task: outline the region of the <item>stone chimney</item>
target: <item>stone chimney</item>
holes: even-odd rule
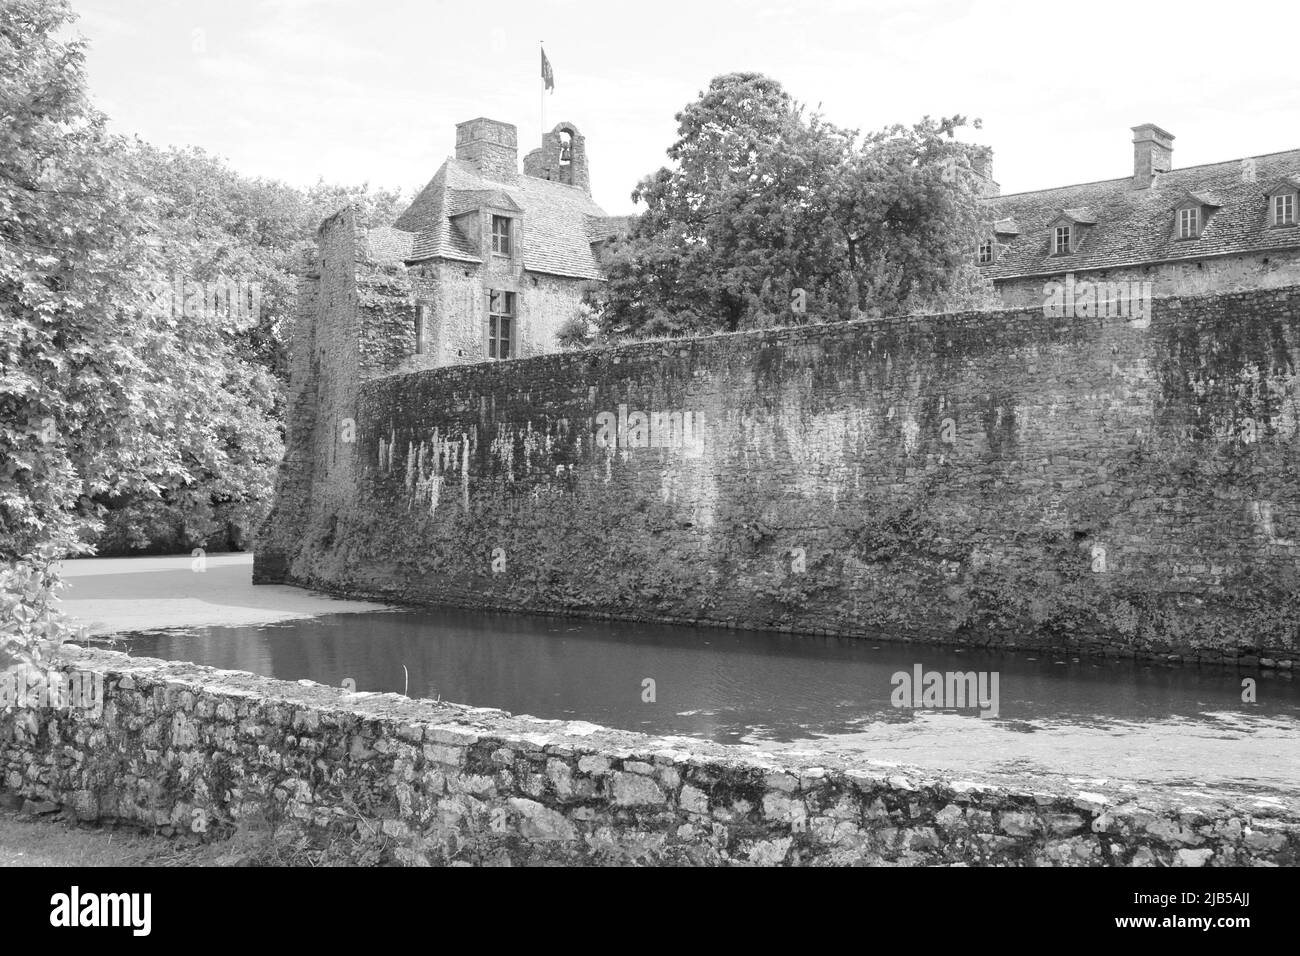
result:
[[[971,157],[972,170],[976,178],[979,193],[982,198],[992,198],[1000,195],[1000,185],[993,180],[992,167],[992,149],[988,147],[976,147],[972,150]]]
[[[517,134],[515,125],[482,117],[456,124],[456,159],[473,164],[486,178],[504,182],[513,182],[518,176]]]
[[[1167,172],[1172,168],[1172,144],[1175,136],[1153,124],[1148,123],[1133,127],[1134,161],[1133,187],[1144,189],[1150,187],[1158,173]]]

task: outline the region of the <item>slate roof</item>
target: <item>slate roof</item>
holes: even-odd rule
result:
[[[409,257],[415,238],[414,234],[385,226],[369,230],[366,236],[370,255],[378,261],[389,262],[403,262]]]
[[[982,201],[988,220],[997,222],[998,260],[980,269],[992,279],[1047,275],[1173,260],[1193,260],[1218,255],[1300,248],[1300,226],[1269,227],[1267,194],[1282,181],[1300,174],[1300,149],[1255,157],[1255,181],[1243,179],[1243,159],[1158,173],[1151,188],[1135,189],[1131,177],[989,198]],[[1096,224],[1084,226],[1082,241],[1071,255],[1049,255],[1049,224],[1064,215],[1080,222],[1093,218]],[[1191,196],[1206,202],[1208,216],[1199,239],[1175,239],[1175,209]]]
[[[408,262],[436,258],[481,263],[481,256],[452,221],[452,217],[482,204],[521,210],[524,266],[529,271],[586,279],[603,278],[590,236],[590,220],[607,216],[581,188],[522,174],[509,183],[488,179],[471,163],[448,157],[428,185],[395,223],[397,229],[416,233]]]
[[[631,229],[637,214],[593,217],[588,218],[588,234],[590,241],[594,243],[607,241],[627,234]]]

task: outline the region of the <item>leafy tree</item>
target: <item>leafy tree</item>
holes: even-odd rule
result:
[[[107,526],[100,540],[101,550],[118,553],[146,548],[172,552],[193,547],[244,547],[271,503],[275,468],[282,450],[283,391],[287,380],[287,333],[297,285],[295,253],[313,238],[319,222],[345,204],[355,205],[362,220],[391,222],[402,199],[396,192],[318,184],[305,192],[279,182],[242,176],[220,159],[196,148],[162,150],[138,141],[123,153],[131,181],[148,193],[153,232],[167,276],[155,305],[170,313],[176,364],[186,368],[203,356],[207,366],[173,395],[178,424],[167,432],[181,465],[150,476],[152,487],[130,494],[101,497]],[[222,289],[243,294],[247,315],[215,300]],[[194,292],[210,294],[206,302]]]
[[[148,218],[140,197],[118,179],[102,117],[88,103],[84,89],[82,43],[57,41],[54,34],[73,18],[64,2],[9,0],[0,7],[0,125],[0,451],[0,560],[13,561],[49,541],[71,552],[94,523],[93,494],[125,490],[147,462],[160,467],[161,449],[146,435],[149,422],[163,409],[147,358],[156,326],[140,318],[136,290],[155,274],[155,254],[144,238]]]
[[[59,40],[60,31],[74,19],[66,0],[3,0],[0,11],[0,205],[0,560],[12,563],[23,557],[52,594],[57,582],[45,570],[53,555],[79,553],[94,539],[114,552],[148,546],[171,549],[243,543],[271,502],[273,473],[283,447],[280,422],[287,365],[284,330],[296,288],[294,253],[326,216],[350,201],[375,221],[392,221],[402,198],[390,191],[317,185],[308,191],[240,175],[200,149],[158,149],[106,134],[104,117],[90,106],[85,90],[83,42]],[[231,291],[242,292],[245,308],[232,308]],[[29,580],[14,566],[3,580]],[[34,605],[27,619],[46,620]]]
[[[700,98],[677,113],[678,139],[667,151],[672,164],[643,179],[632,196],[648,206],[627,237],[610,245],[606,253],[607,283],[590,297],[606,336],[695,334],[771,325],[814,318],[847,318],[862,314],[891,314],[987,301],[992,289],[966,264],[980,230],[967,146],[954,138],[965,119],[924,120],[910,129],[894,127],[858,141],[858,133],[832,125],[794,101],[777,82],[754,72],[717,76]],[[791,311],[795,290],[800,290],[802,313]]]
[[[973,253],[984,228],[971,169],[976,148],[955,139],[966,120],[959,116],[937,120],[927,117],[910,128],[899,125],[869,135],[852,155],[835,190],[831,211],[854,284],[852,305],[865,314],[892,315],[998,305],[998,298],[973,263]]]
[[[349,204],[355,209],[355,220],[360,229],[392,224],[401,214],[409,203],[411,197],[397,190],[371,187],[368,182],[358,186],[344,186],[327,184],[321,179],[307,191],[304,198],[306,206],[305,221],[308,229],[307,236],[312,236],[321,221]]]

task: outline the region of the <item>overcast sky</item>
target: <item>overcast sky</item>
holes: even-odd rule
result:
[[[92,94],[118,130],[160,145],[195,145],[224,156],[241,172],[307,186],[319,179],[412,189],[425,183],[454,148],[454,123],[482,115],[516,124],[521,155],[541,142],[539,40],[544,40],[557,86],[545,99],[547,127],[568,119],[586,135],[595,199],[611,214],[632,210],[630,192],[640,178],[661,165],[675,133],[674,115],[718,74],[746,69],[766,73],[838,125],[865,130],[953,113],[983,118],[984,128],[965,137],[994,147],[994,174],[1005,193],[1125,176],[1131,171],[1131,126],[1154,121],[1175,135],[1175,168],[1300,147],[1300,4],[1293,2],[1101,2],[1065,4],[968,0],[834,0],[732,3],[721,0],[439,2],[435,0],[71,0],[90,45],[88,72]]]

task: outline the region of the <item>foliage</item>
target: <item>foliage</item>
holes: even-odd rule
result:
[[[245,178],[198,150],[162,150],[107,134],[105,117],[91,106],[84,83],[84,42],[59,38],[73,17],[66,0],[5,0],[0,15],[0,233],[0,630],[6,658],[42,661],[72,628],[56,610],[57,558],[91,551],[90,541],[108,541],[119,550],[150,545],[186,549],[198,543],[243,545],[269,504],[273,471],[282,450],[279,417],[287,365],[282,328],[294,295],[293,253],[337,203],[355,202],[361,218],[392,219],[401,198],[392,192],[318,185],[305,192],[278,183]],[[243,309],[210,294],[218,288],[245,292]]]
[[[126,176],[148,196],[151,230],[162,264],[154,305],[171,312],[178,366],[188,371],[172,400],[176,413],[186,415],[189,426],[172,431],[180,466],[149,475],[152,485],[148,492],[97,498],[108,526],[98,540],[102,551],[187,550],[194,546],[247,547],[272,498],[274,470],[282,452],[283,395],[288,373],[287,337],[296,289],[295,256],[321,219],[349,202],[357,208],[358,222],[392,221],[401,207],[398,193],[318,184],[305,192],[277,182],[243,177],[199,148],[160,150],[136,140],[122,149]],[[245,293],[246,314],[215,308],[192,295],[196,289]]]
[[[589,348],[596,344],[598,340],[598,330],[588,309],[584,306],[581,313],[572,316],[560,324],[556,331],[556,338],[561,348],[567,351]]]
[[[70,637],[83,635],[84,628],[75,625],[61,612],[57,610],[55,594],[62,584],[55,570],[55,563],[60,556],[53,546],[46,545],[23,559],[0,566],[0,673],[17,664],[42,670],[50,661],[58,646]]]
[[[613,336],[699,334],[817,319],[844,319],[863,314],[895,314],[992,303],[992,289],[969,262],[981,228],[970,162],[973,147],[954,139],[965,118],[925,119],[912,127],[895,126],[858,141],[858,133],[836,127],[793,101],[778,83],[757,73],[734,73],[715,78],[699,99],[677,114],[679,139],[667,150],[672,164],[643,179],[631,198],[648,206],[628,234],[605,251],[608,284],[588,295],[604,331]],[[791,310],[794,290],[803,290],[804,312]]]
[[[168,407],[158,385],[168,369],[155,363],[166,326],[138,308],[136,292],[151,276],[157,259],[145,239],[147,220],[141,196],[119,180],[103,118],[88,104],[82,79],[83,52],[79,41],[59,42],[53,36],[72,17],[64,3],[14,0],[0,8],[0,57],[7,65],[0,79],[0,280],[0,402],[0,560],[13,561],[47,542],[72,551],[79,537],[93,529],[95,512],[90,496],[130,492],[145,470],[165,471],[169,454],[148,428]]]

